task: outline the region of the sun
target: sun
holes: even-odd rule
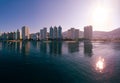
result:
[[[101,7],[98,7],[94,10],[93,15],[93,20],[98,23],[101,23],[106,21],[107,20],[107,16],[108,14],[106,9]]]
[[[94,25],[97,29],[101,30],[104,29],[104,25],[105,27],[108,23],[109,16],[109,12],[107,8],[99,6],[100,7],[97,7],[93,10],[92,15],[92,21],[93,27]]]

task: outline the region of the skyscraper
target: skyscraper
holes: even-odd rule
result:
[[[2,39],[5,40],[9,39],[8,38],[8,33],[5,33],[5,31],[2,35]]]
[[[89,26],[85,26],[84,29],[84,38],[90,40],[92,39],[92,26],[91,25]]]
[[[43,40],[43,29],[40,29],[40,40]]]
[[[60,26],[59,25],[58,30],[57,34],[58,32],[57,37],[58,39],[62,39],[62,27]]]
[[[54,30],[54,36],[53,34],[55,40],[56,38],[57,40],[57,34],[58,36],[57,31],[57,27],[55,25]]]
[[[16,39],[17,35],[16,37],[16,32],[13,32],[13,40],[17,40]]]
[[[53,31],[54,31],[51,25],[50,30],[50,39],[53,39],[53,35],[54,35]]]
[[[23,26],[22,29],[22,39],[24,40],[29,39],[29,28],[27,26]]]
[[[40,30],[40,39],[42,40],[46,40],[47,38],[47,28],[46,27]]]
[[[20,40],[20,32],[18,28],[17,31],[17,40]]]
[[[9,40],[13,40],[14,38],[14,32],[10,32],[9,34],[8,32],[8,38]]]
[[[45,26],[43,29],[43,39],[46,40],[47,38],[47,28]]]

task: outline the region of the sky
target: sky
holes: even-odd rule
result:
[[[6,32],[15,31],[22,28],[22,26],[27,26],[30,28],[30,32],[32,33],[39,32],[43,27],[47,27],[49,32],[49,27],[53,26],[62,26],[63,31],[65,31],[73,27],[82,30],[84,29],[84,26],[91,25],[93,26],[93,30],[108,31],[110,31],[120,27],[120,0],[0,0],[0,31],[2,32]]]

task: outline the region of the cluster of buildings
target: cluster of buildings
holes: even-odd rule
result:
[[[45,26],[42,30],[41,28],[40,31],[41,32],[35,33],[30,34],[30,39],[35,40],[61,40],[62,38],[62,27],[61,26],[57,27],[56,26],[52,27],[52,26],[49,28],[49,32],[48,32],[46,27]]]
[[[57,27],[55,25],[54,29],[53,27],[50,27],[50,31],[49,38],[52,39],[62,39],[62,27],[61,26]]]
[[[29,27],[25,26],[23,26],[20,32],[17,28],[17,31],[15,32],[9,32],[5,33],[5,32],[1,34],[0,39],[3,40],[21,40],[19,39],[26,40],[30,40],[28,39],[33,40],[57,40],[68,39],[75,40],[80,38],[80,30],[78,29],[72,28],[63,33],[62,32],[62,28],[61,26],[55,27],[57,26],[52,27],[52,25],[49,29],[49,32],[48,32],[46,27],[45,27],[42,29],[40,29],[40,32],[35,33],[31,33],[30,35],[30,32]],[[84,29],[84,37],[82,38],[87,39],[92,39],[92,27],[91,25],[89,26],[85,26]]]
[[[3,40],[20,40],[20,30],[19,32],[18,28],[16,32],[9,32],[5,33],[5,32],[1,34],[0,39]]]
[[[73,40],[81,38],[78,36],[80,36],[80,32],[79,29],[72,28],[67,31],[68,32],[63,33],[63,39],[72,39]]]

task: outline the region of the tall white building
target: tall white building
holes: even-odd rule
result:
[[[92,39],[92,35],[93,29],[92,31],[92,26],[91,25],[89,26],[85,26],[84,29],[84,38],[87,39],[91,40]]]
[[[24,40],[29,39],[29,28],[27,26],[23,26],[22,29],[22,39]]]

